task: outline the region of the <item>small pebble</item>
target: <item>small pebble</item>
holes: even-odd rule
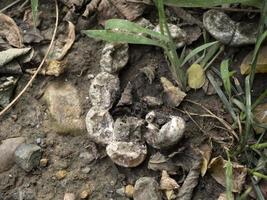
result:
[[[64,179],[66,177],[67,173],[67,171],[65,170],[61,170],[59,171],[55,174],[57,179],[60,180]]]
[[[86,167],[82,169],[81,172],[85,174],[88,174],[91,170],[91,168],[90,167]]]
[[[40,160],[40,166],[42,167],[46,167],[48,163],[48,159],[46,158],[44,158]]]
[[[64,198],[64,200],[75,200],[75,194],[73,193],[65,193]]]
[[[125,188],[125,195],[129,198],[133,198],[134,190],[134,186],[132,185],[127,185]]]
[[[84,190],[79,194],[81,195],[79,195],[81,199],[87,199],[89,196],[91,192],[88,190]]]

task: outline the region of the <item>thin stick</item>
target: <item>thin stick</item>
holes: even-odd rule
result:
[[[56,10],[56,19],[55,26],[52,37],[50,44],[42,61],[38,67],[36,71],[33,75],[29,81],[23,89],[12,101],[0,112],[0,116],[4,115],[4,113],[6,113],[19,99],[29,87],[32,83],[35,78],[41,69],[51,49],[56,35],[58,24],[58,5],[57,0],[55,0]]]
[[[184,111],[195,125],[196,125],[203,134],[206,135],[206,133],[202,128],[193,118],[188,111],[184,110]]]
[[[1,13],[13,6],[21,1],[22,0],[17,0],[13,2],[2,9],[0,10],[0,14]]]

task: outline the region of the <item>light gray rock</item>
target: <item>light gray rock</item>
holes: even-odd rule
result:
[[[150,96],[146,96],[142,98],[143,102],[144,102],[150,107],[154,107],[161,106],[163,104],[163,100],[161,98]]]
[[[111,108],[119,93],[120,88],[120,84],[118,76],[110,74],[106,72],[101,72],[94,78],[90,86],[89,92],[89,96],[92,104],[93,106],[98,107],[102,109],[109,109]]]
[[[143,162],[145,158],[147,153],[147,149],[146,145],[138,143],[128,142],[111,142],[106,148],[107,155],[110,157],[113,162],[120,166],[125,167],[135,167],[139,165]]]
[[[69,133],[74,135],[80,133],[85,130],[85,125],[84,121],[81,117],[82,113],[81,105],[77,89],[69,83],[63,82],[51,82],[46,89],[43,97],[48,107],[49,113],[51,118],[48,126],[50,126],[58,133],[67,134]]]
[[[175,43],[177,48],[183,47],[184,46],[187,39],[186,36],[186,32],[182,29],[176,25],[172,24],[168,24],[168,27],[171,35]],[[161,33],[160,32],[160,25],[157,25],[154,29],[154,31]]]
[[[146,142],[152,146],[157,149],[161,149],[170,147],[179,142],[179,140],[183,137],[185,129],[185,122],[181,117],[175,116],[171,116],[171,120],[165,124],[159,129],[155,124],[149,123],[147,126],[147,130],[145,134]]]
[[[135,182],[133,198],[135,200],[162,200],[162,195],[159,189],[159,185],[154,178],[150,177],[143,177],[139,179]]]
[[[42,155],[41,149],[39,146],[32,144],[22,144],[16,149],[15,154],[15,163],[27,172],[29,172],[34,168],[38,166]]]
[[[108,110],[103,110],[98,107],[92,107],[89,111],[86,116],[86,124],[88,135],[92,140],[98,144],[105,145],[109,144],[111,142],[115,140],[113,132],[114,121]]]
[[[233,21],[229,16],[222,12],[217,10],[210,10],[203,14],[203,24],[206,30],[216,39],[224,44],[235,46],[253,44],[256,42],[257,32],[257,27],[255,24],[247,23],[241,23]]]
[[[25,138],[21,137],[16,137],[18,138],[11,138],[1,141],[0,148],[0,173],[4,172],[5,171],[10,169],[15,163],[14,153],[17,147],[23,143],[24,141],[25,143]]]
[[[107,43],[103,49],[100,61],[100,65],[102,70],[109,73],[115,73],[122,69],[127,63],[129,58],[129,53],[128,51],[129,47],[127,43]]]

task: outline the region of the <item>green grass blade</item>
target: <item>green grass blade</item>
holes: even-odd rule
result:
[[[32,16],[35,29],[37,25],[38,15],[38,2],[39,4],[38,0],[31,0],[31,2]]]
[[[164,3],[168,5],[180,7],[208,7],[217,6],[225,4],[241,3],[247,5],[249,5],[260,8],[262,5],[262,0],[207,0],[209,1],[205,0],[164,0]]]
[[[227,151],[228,161],[227,161],[225,166],[226,168],[226,192],[227,200],[231,200],[235,199],[233,197],[232,191],[233,189],[233,167],[229,157],[228,153]]]
[[[105,24],[105,29],[107,30],[109,29],[114,30],[119,29],[119,31],[123,31],[133,33],[139,34],[142,33],[147,34],[152,37],[156,38],[162,41],[167,42],[169,41],[169,38],[167,36],[163,35],[160,33],[150,30],[130,21],[121,19],[109,19],[111,20],[107,20]]]
[[[94,39],[100,39],[109,42],[116,42],[127,43],[136,44],[151,45],[158,46],[164,48],[161,43],[158,42],[158,41],[147,38],[143,36],[129,33],[123,32],[115,32],[107,30],[86,30],[81,32],[85,33],[88,37],[96,38]]]
[[[263,149],[267,148],[267,142],[263,143],[251,145],[251,148],[256,149]]]
[[[209,48],[208,48],[207,52],[204,57],[200,64],[201,66],[205,67],[205,66],[209,61],[214,56],[218,50],[220,46],[220,44],[218,43],[214,45]],[[205,43],[206,45],[206,42]]]
[[[217,44],[219,42],[217,41],[213,42],[207,43],[196,48],[191,51],[185,58],[182,62],[181,66],[182,66],[187,62],[193,57],[200,52],[212,46],[213,45]]]
[[[221,62],[220,69],[221,75],[223,82],[224,87],[226,92],[230,99],[231,95],[231,80],[230,82],[231,73],[229,71],[229,60],[224,60]]]
[[[231,115],[235,122],[237,119],[237,117],[234,111],[232,104],[230,103],[225,95],[214,78],[211,74],[212,73],[207,72],[207,76],[210,82],[219,96],[226,108]]]

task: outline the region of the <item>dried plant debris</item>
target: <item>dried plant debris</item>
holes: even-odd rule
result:
[[[93,0],[88,4],[84,13],[83,14],[84,17],[88,17],[92,15],[94,14],[92,13],[97,13],[98,18],[98,22],[103,25],[104,25],[105,21],[109,19],[116,18],[125,18],[128,20],[132,21],[136,19],[137,17],[141,16],[146,6],[143,2],[138,0],[134,2],[132,2],[125,0]]]
[[[220,184],[225,187],[226,186],[225,164],[226,166],[227,161],[225,160],[220,156],[218,157],[216,157],[211,160],[209,166],[209,170],[208,170],[213,178]],[[236,192],[240,193],[241,192],[246,179],[247,172],[247,168],[244,166],[237,164],[239,163],[232,162],[233,168],[233,188],[232,192]]]
[[[190,170],[182,186],[180,187],[179,192],[177,196],[177,199],[182,200],[191,200],[193,193],[194,188],[197,186],[200,173],[201,161],[201,159],[196,159],[194,163],[192,168]]]
[[[202,89],[205,93],[205,94],[210,95],[218,94],[216,92],[216,91],[208,79],[206,77],[204,85],[203,84]],[[208,74],[209,72],[214,78],[216,82],[219,86],[222,86],[223,85],[222,80],[219,76],[215,74],[212,70],[208,70]]]
[[[180,187],[176,181],[172,178],[171,178],[167,172],[168,171],[163,170],[162,173],[160,183],[160,188],[163,190],[174,190],[179,188]]]
[[[19,79],[12,76],[8,76],[10,77],[1,77],[0,80],[0,105],[1,107],[5,107],[9,104],[11,99],[13,95],[13,92],[16,86],[16,84],[18,80]]]
[[[103,49],[102,52],[100,62],[100,67],[101,67],[103,71],[110,73],[115,73],[122,69],[127,63],[129,58],[129,54],[128,49],[129,47],[127,43],[126,44],[118,43],[107,43]]]
[[[132,94],[133,90],[133,86],[130,81],[129,83],[128,81],[127,85],[121,95],[121,97],[117,105],[118,106],[129,106],[133,104],[133,98]]]
[[[265,104],[261,104],[256,107],[253,112],[254,114],[254,115],[256,122],[261,123],[259,124],[267,125],[267,103],[263,103]],[[256,127],[256,125],[254,128],[256,132],[256,133],[261,134],[259,133],[264,133],[265,131],[265,129],[260,127]]]
[[[263,46],[259,51],[256,67],[256,73],[267,73],[267,60],[266,56],[267,50],[267,46]],[[240,70],[241,74],[249,74],[251,70],[252,59],[254,51],[254,50],[250,52],[245,56],[245,57],[242,62],[240,66]]]
[[[206,173],[208,168],[208,165],[210,161],[212,150],[211,146],[207,144],[204,144],[200,146],[200,152],[202,156],[201,170],[201,174],[202,178]]]
[[[120,166],[125,167],[135,167],[141,164],[144,160],[146,156],[147,152],[147,148],[145,144],[138,143],[132,142],[111,142],[106,148],[107,154],[111,159],[113,162]]]
[[[175,87],[167,78],[163,77],[161,77],[161,83],[163,87],[165,94],[165,98],[167,106],[178,107],[185,97],[186,95],[179,87]]]
[[[206,30],[215,38],[224,44],[234,46],[253,44],[256,42],[257,33],[258,29],[257,29],[255,24],[249,23],[236,22],[232,20],[229,16],[222,12],[217,10],[210,10],[203,14],[203,24]]]
[[[11,45],[18,48],[22,48],[23,46],[22,39],[22,35],[21,37],[20,31],[14,20],[8,16],[2,13],[0,13],[0,28],[1,26],[0,32],[0,36],[6,39],[9,43]]]

